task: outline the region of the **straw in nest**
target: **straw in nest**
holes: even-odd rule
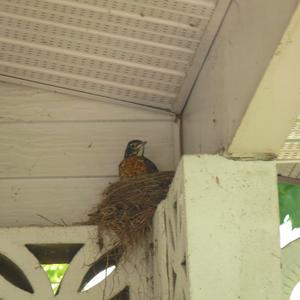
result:
[[[99,238],[100,242],[103,232],[111,232],[116,235],[121,245],[126,249],[136,244],[146,233],[151,227],[152,220],[157,206],[161,200],[165,199],[175,172],[157,172],[151,174],[143,175],[132,178],[125,181],[120,181],[112,184],[104,191],[104,199],[98,206],[96,211],[91,214],[89,223],[98,225]]]

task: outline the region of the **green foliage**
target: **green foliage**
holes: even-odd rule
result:
[[[290,219],[292,224],[292,228],[300,227],[300,186],[298,185],[294,185],[282,183],[279,183],[278,186],[279,194],[280,216],[280,221],[281,225],[283,223],[286,216],[289,215],[289,219]]]
[[[64,275],[68,268],[69,264],[43,264],[42,267],[47,274],[51,284],[52,289],[54,294],[56,294],[59,287],[61,281]]]

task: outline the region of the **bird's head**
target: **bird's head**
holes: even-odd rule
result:
[[[127,145],[125,153],[125,157],[136,156],[143,156],[144,152],[145,144],[147,143],[146,141],[136,140],[131,140]]]

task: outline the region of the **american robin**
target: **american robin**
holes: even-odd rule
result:
[[[123,159],[119,165],[119,176],[121,180],[127,179],[133,177],[144,174],[152,173],[158,171],[156,165],[150,160],[144,156],[145,145],[146,143],[145,141],[137,140],[131,140],[127,145]]]

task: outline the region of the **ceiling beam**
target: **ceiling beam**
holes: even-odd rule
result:
[[[209,50],[204,63],[191,92],[187,103],[184,109],[182,120],[183,144],[184,153],[188,154],[201,153],[218,153],[228,149],[251,101],[261,79],[297,7],[299,0],[250,0],[236,0],[231,2],[227,12]]]
[[[282,147],[300,111],[300,87],[299,83],[300,73],[300,5],[299,4],[294,15],[259,85],[228,150],[229,154],[236,157],[251,156],[259,156],[266,155],[266,157],[276,156]]]
[[[181,88],[175,102],[174,102],[172,111],[177,114],[181,114],[183,110],[189,96],[196,81],[198,74],[200,73],[209,52],[209,50],[218,31],[218,28],[222,25],[222,21],[230,4],[232,0],[223,0],[218,2],[216,8],[212,17],[206,29],[203,37],[194,55],[194,57],[187,72],[184,83]]]

